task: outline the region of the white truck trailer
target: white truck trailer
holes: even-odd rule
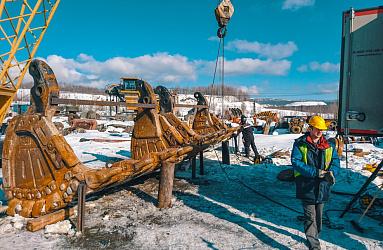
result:
[[[383,6],[374,8],[357,10],[352,9],[343,13],[342,45],[341,54],[341,69],[339,99],[339,128],[341,133],[348,135],[383,136]]]

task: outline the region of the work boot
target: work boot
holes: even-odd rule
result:
[[[262,163],[262,156],[258,155],[257,154],[254,158],[254,164],[258,164]]]

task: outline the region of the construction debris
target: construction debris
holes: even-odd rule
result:
[[[87,130],[97,130],[97,120],[95,119],[75,119],[71,120],[71,129],[74,130],[78,128],[81,128]]]

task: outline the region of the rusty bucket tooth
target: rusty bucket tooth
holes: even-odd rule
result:
[[[132,159],[140,159],[144,156],[152,153],[175,149],[183,146],[186,144],[186,140],[176,128],[165,118],[160,115],[160,108],[157,101],[157,98],[151,86],[146,81],[137,81],[137,89],[140,94],[139,103],[146,104],[154,104],[155,108],[140,108],[135,119],[135,124],[132,135]]]
[[[194,147],[198,146],[197,151],[205,148],[212,144],[214,144],[231,137],[234,132],[238,128],[229,128],[213,114],[210,114],[207,108],[201,108],[195,109],[195,113],[193,125],[193,128],[191,128],[177,118],[174,114],[173,109],[174,105],[172,96],[167,88],[159,85],[154,91],[159,95],[160,117],[161,121],[166,120],[174,127],[183,138],[185,143]],[[208,106],[205,97],[199,92],[195,92],[195,96],[199,105]]]
[[[4,188],[11,204],[18,203],[9,207],[9,214],[17,213],[25,217],[36,216],[64,207],[72,200],[70,199],[65,202],[64,198],[66,190],[60,190],[59,186],[66,185],[74,178],[71,172],[75,173],[81,171],[81,164],[76,156],[54,125],[50,120],[40,114],[29,114],[15,117],[9,124],[3,146],[3,163]],[[21,209],[16,208],[18,205]]]
[[[239,130],[239,127],[233,128],[228,128],[225,123],[215,115],[209,112],[208,108],[199,108],[196,112],[192,126],[193,130],[194,130],[199,134],[213,134],[220,135],[215,142],[216,143],[225,140],[229,139],[235,131]],[[197,100],[197,105],[207,105],[206,98],[199,92],[195,92],[194,96]]]

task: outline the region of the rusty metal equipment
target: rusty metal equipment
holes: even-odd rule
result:
[[[241,109],[237,108],[230,108],[228,114],[228,120],[234,123],[240,124],[241,117],[243,113]]]
[[[263,120],[266,122],[263,128],[263,133],[265,134],[269,134],[270,126],[272,122],[276,122],[277,123],[279,121],[278,114],[274,112],[270,111],[264,111],[256,114],[254,114],[253,118],[254,124],[258,124],[256,122],[257,119]]]
[[[192,157],[210,145],[229,138],[236,128],[227,128],[216,116],[209,113],[207,109],[206,100],[200,93],[195,93],[200,103],[195,108],[196,118],[193,123],[194,130],[181,122],[166,105],[166,99],[161,98],[159,103],[151,86],[143,80],[136,81],[140,97],[137,104],[137,114],[133,130],[131,146],[132,159],[117,162],[106,168],[91,169],[82,164],[52,121],[52,117],[56,112],[58,102],[70,102],[59,99],[59,87],[55,76],[52,70],[45,62],[38,60],[33,60],[30,65],[29,71],[34,80],[34,85],[31,90],[31,106],[26,114],[18,116],[10,121],[4,142],[2,163],[4,180],[4,190],[9,201],[7,213],[11,215],[18,214],[25,217],[36,217],[56,211],[69,205],[76,195],[80,183],[84,182],[87,187],[87,192],[93,192],[115,183],[123,182],[154,170],[167,161],[175,163],[180,161],[187,157]]]
[[[4,190],[9,201],[7,213],[10,215],[19,214],[24,217],[38,217],[55,211],[68,206],[76,194],[80,182],[85,182],[87,186],[87,192],[98,190],[115,183],[123,182],[154,170],[159,167],[160,163],[169,160],[173,161],[181,158],[193,149],[189,146],[181,147],[173,147],[169,145],[164,146],[158,141],[154,144],[144,144],[149,148],[153,147],[157,150],[145,150],[142,144],[132,144],[132,152],[141,152],[134,154],[133,159],[124,160],[114,163],[109,168],[91,169],[80,162],[70,146],[52,123],[52,118],[57,107],[51,103],[52,98],[57,98],[59,94],[59,87],[53,71],[47,64],[39,60],[33,60],[30,66],[30,73],[34,79],[34,85],[31,91],[32,105],[26,114],[15,117],[10,121],[4,142],[2,167],[4,182]],[[156,141],[151,139],[152,135],[159,131],[159,126],[153,131],[142,128],[145,124],[139,122],[135,126],[135,140],[139,137],[149,143]],[[151,109],[138,115],[143,118],[146,112],[151,113],[155,110]],[[149,103],[147,99],[141,101]]]
[[[267,121],[265,122],[270,122],[275,121],[273,122],[278,122],[279,119],[277,113],[270,111],[264,111],[256,114],[254,114],[253,119],[259,119]]]
[[[74,129],[80,128],[88,130],[96,130],[97,128],[97,120],[95,119],[72,119],[70,123],[71,125],[71,130],[76,130]]]
[[[330,138],[328,141],[332,143],[335,147],[335,148],[337,151],[338,156],[341,157],[344,149],[344,144],[345,144],[344,140],[342,136],[337,136],[333,138]]]
[[[305,119],[300,117],[294,117],[293,119],[292,117],[289,123],[289,131],[294,134],[299,134],[303,132],[304,132],[303,129],[305,123]]]
[[[209,112],[208,108],[196,108],[195,111],[194,119],[192,123],[192,127],[194,131],[195,131],[199,134],[203,134],[220,133],[225,134],[226,132],[224,131],[235,131],[238,129],[236,128],[229,128],[225,125],[223,121],[221,120],[215,115]],[[199,92],[194,92],[194,96],[197,100],[197,105],[200,105],[207,106],[207,101],[205,97]]]
[[[195,96],[199,98],[197,104],[194,108],[195,112],[193,127],[191,128],[185,123],[179,120],[173,113],[175,105],[169,91],[164,86],[158,86],[154,92],[152,88],[145,80],[138,83],[138,89],[140,93],[139,103],[156,104],[156,108],[140,108],[135,119],[135,125],[132,136],[132,154],[134,158],[138,158],[150,152],[157,152],[163,148],[185,146],[191,146],[194,150],[187,155],[191,157],[213,144],[215,144],[231,137],[231,136],[238,128],[228,128],[216,117],[209,113],[205,99],[202,94],[197,92]],[[159,97],[159,102],[157,102],[155,92]]]
[[[326,126],[328,127],[328,130],[333,131],[337,131],[337,120],[333,119],[325,119]]]

